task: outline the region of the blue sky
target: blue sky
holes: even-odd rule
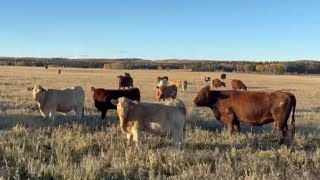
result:
[[[158,59],[175,58],[227,60],[285,60],[308,59],[320,60],[320,0],[205,0],[160,0],[156,1],[148,0],[107,0],[103,1],[93,0],[88,1],[46,0],[0,0],[0,56],[64,57],[82,56],[107,58],[136,57],[150,59]]]

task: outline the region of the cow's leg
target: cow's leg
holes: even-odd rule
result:
[[[107,110],[102,110],[101,113],[101,120],[104,120],[106,116],[107,112]]]
[[[49,114],[49,119],[51,119],[51,125],[54,125],[56,112],[55,110],[51,110]]]
[[[172,131],[174,144],[176,148],[180,148],[182,144],[182,131],[181,131],[177,129],[178,130],[174,130],[173,133]]]
[[[287,132],[286,127],[287,126],[286,123],[280,122],[278,124],[279,137],[278,144],[281,144],[279,145],[283,144],[285,136],[286,136],[286,130]]]
[[[235,131],[239,134],[240,134],[240,124],[239,120],[234,120],[233,126]]]
[[[127,133],[126,135],[127,141],[128,146],[131,142],[132,140],[132,134],[131,133]]]
[[[231,138],[231,136],[234,131],[234,114],[231,108],[226,108],[222,115],[221,116],[221,121],[225,123],[228,129],[230,136]]]
[[[231,139],[231,137],[234,131],[234,127],[232,122],[228,122],[226,123],[229,133]]]
[[[81,118],[84,114],[84,108],[82,106],[78,105],[77,105],[74,110],[75,110],[76,115],[78,120],[82,119]]]
[[[134,130],[132,132],[133,136],[133,141],[135,142],[136,146],[139,146],[140,141],[141,137],[141,131],[136,127],[132,129]]]

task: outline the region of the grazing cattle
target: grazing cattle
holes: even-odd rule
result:
[[[219,77],[223,80],[227,79],[226,78],[226,74],[221,74],[221,77]]]
[[[157,82],[159,82],[164,79],[166,79],[168,81],[169,80],[167,76],[163,76],[163,77],[158,76],[157,78]]]
[[[247,90],[247,86],[244,85],[242,81],[235,79],[234,78],[231,82],[231,85],[232,89],[236,90],[240,89],[238,90],[244,89],[242,90]]]
[[[82,87],[78,86],[62,89],[45,89],[41,86],[40,85],[35,85],[32,89],[32,87],[28,88],[29,91],[32,91],[34,100],[37,101],[41,113],[45,118],[49,117],[50,118],[54,121],[56,112],[61,112],[66,114],[71,111],[74,110],[76,114],[79,119],[84,115],[84,109],[85,93]]]
[[[183,84],[183,81],[179,80],[170,80],[169,83],[169,85],[176,85],[178,89],[179,88],[182,88]]]
[[[57,72],[59,74],[61,74],[61,69],[58,69]]]
[[[131,99],[134,100],[140,101],[140,90],[137,88],[128,89],[122,90],[108,90],[100,88],[97,88],[91,87],[91,91],[93,92],[93,98],[95,106],[101,113],[101,118],[102,120],[105,119],[108,109],[116,109],[116,105],[115,107],[111,102],[111,99],[116,99],[123,96]]]
[[[133,79],[130,75],[129,73],[125,73],[125,76],[120,75],[116,77],[119,78],[119,89],[121,89],[123,87],[124,90],[126,88],[124,87],[133,88]]]
[[[288,128],[287,126],[287,122],[292,110],[291,135],[293,139],[295,128],[295,121],[294,116],[296,104],[296,100],[294,95],[288,92],[274,91],[276,92],[261,92],[239,91],[232,90],[222,91],[210,91],[210,87],[206,86],[198,92],[197,96],[194,100],[194,104],[197,106],[205,106],[212,109],[217,120],[221,121],[226,124],[226,125],[231,135],[234,130],[240,132],[240,122],[254,126],[260,126],[274,121],[274,125],[278,128],[280,135],[278,143],[282,144]]]
[[[206,83],[210,81],[212,79],[209,77],[205,77],[204,79]]]
[[[213,79],[212,82],[212,86],[216,88],[223,87],[221,86],[225,87],[225,83],[218,79]]]
[[[125,133],[129,143],[133,137],[134,142],[138,145],[141,139],[142,131],[148,132],[156,134],[162,133],[165,134],[172,134],[175,147],[179,147],[182,143],[183,139],[183,132],[184,124],[186,120],[186,109],[184,103],[180,100],[176,100],[175,99],[176,103],[170,105],[166,105],[157,103],[137,103],[125,97],[121,97],[110,101],[117,107],[117,111],[119,116],[120,126],[121,130]]]
[[[182,85],[182,89],[183,91],[187,91],[187,81],[185,81],[187,80],[183,81]]]
[[[162,98],[163,102],[164,100],[169,98],[176,99],[177,95],[177,87],[174,85],[169,85],[171,86],[163,87],[156,86],[157,90],[156,91],[156,98],[159,102]]]

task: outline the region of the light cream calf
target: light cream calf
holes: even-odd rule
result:
[[[129,142],[133,138],[134,143],[139,144],[141,137],[142,130],[143,131],[156,134],[160,132],[163,134],[172,134],[175,147],[180,147],[181,143],[182,145],[183,137],[182,139],[183,133],[184,124],[186,120],[186,111],[184,103],[180,99],[178,103],[169,106],[164,104],[154,103],[141,103],[135,102],[125,97],[121,97],[110,102],[117,106],[117,111],[119,116],[120,124],[122,130],[126,135]]]
[[[71,111],[74,110],[76,114],[79,119],[83,116],[84,110],[85,93],[82,87],[78,86],[62,89],[45,89],[41,86],[40,85],[36,85],[32,88],[33,87],[27,89],[30,91],[32,91],[33,97],[35,101],[37,101],[41,114],[46,118],[48,117],[52,119],[52,123],[54,121],[56,112],[61,112],[66,114]]]

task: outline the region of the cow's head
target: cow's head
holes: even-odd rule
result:
[[[210,103],[210,86],[205,86],[205,87],[201,89],[198,93],[196,98],[195,98],[193,102],[194,102],[194,105],[199,106],[204,106],[211,107],[209,106],[213,103]]]
[[[45,99],[46,94],[46,90],[40,85],[36,85],[32,88],[33,87],[26,88],[30,91],[32,91],[33,97],[33,99],[39,102],[40,102],[44,99]]]
[[[117,107],[117,110],[119,117],[125,119],[127,116],[129,109],[130,109],[137,103],[128,98],[124,97],[120,97],[117,99],[113,99],[112,98],[111,103]]]

